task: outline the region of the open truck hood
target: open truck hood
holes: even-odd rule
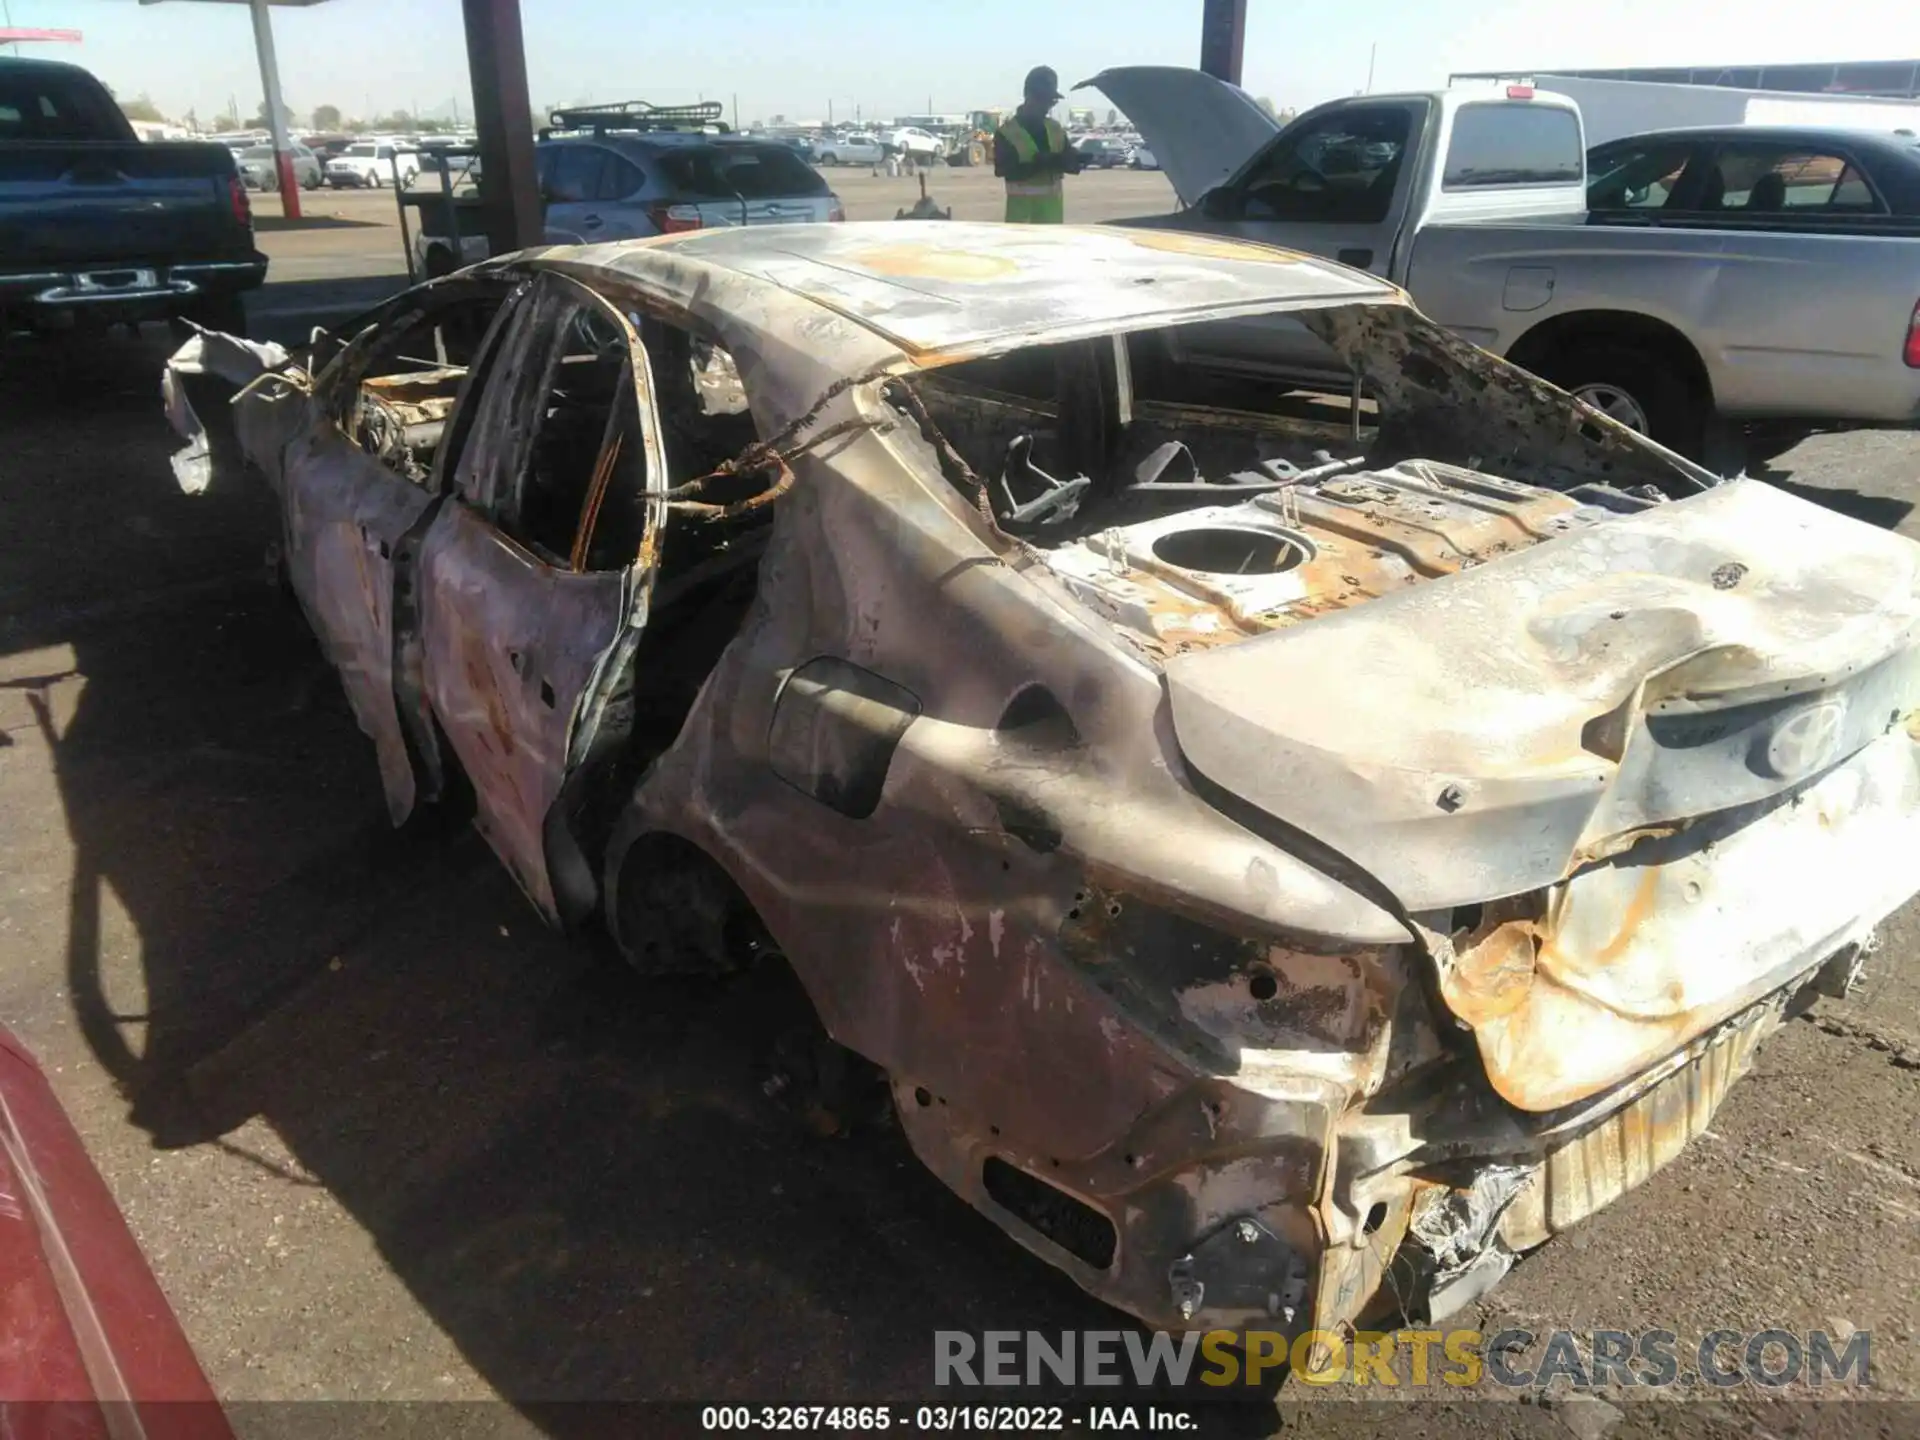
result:
[[[1496,1090],[1523,1108],[1554,1109],[1631,1076],[1737,1008],[1817,962],[1920,888],[1920,799],[1912,727],[1920,698],[1920,546],[1751,480],[1593,526],[1288,629],[1168,660],[1166,674],[1175,733],[1188,762],[1216,786],[1338,851],[1438,933],[1444,998],[1475,1031]]]
[[[1182,67],[1142,66],[1108,69],[1073,88],[1097,88],[1135,124],[1183,204],[1190,206],[1209,190],[1233,176],[1278,133],[1281,127],[1242,90],[1199,71]]]

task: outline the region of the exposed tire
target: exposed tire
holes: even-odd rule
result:
[[[822,155],[819,159],[818,163],[824,167],[836,167],[839,163],[837,154],[830,152]]]
[[[301,188],[308,191],[317,191],[321,186],[321,178],[316,174],[309,179],[301,182]]]
[[[1576,341],[1542,360],[1535,368],[1544,379],[1585,400],[1682,455],[1697,459],[1703,441],[1708,406],[1689,378],[1668,355],[1632,344],[1600,341]]]

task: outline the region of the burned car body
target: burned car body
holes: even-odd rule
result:
[[[737,963],[743,936],[788,958],[832,1036],[885,1069],[910,1143],[943,1181],[1093,1293],[1160,1327],[1336,1328],[1393,1301],[1438,1317],[1494,1281],[1513,1259],[1641,1182],[1699,1133],[1767,1030],[1808,986],[1839,987],[1875,923],[1920,887],[1920,549],[1755,482],[1712,477],[1431,324],[1376,278],[1267,247],[1159,233],[949,224],[778,228],[526,253],[411,291],[309,370],[289,361],[249,384],[234,407],[242,448],[281,495],[290,578],[375,746],[394,820],[466,776],[482,831],[550,922],[604,921],[642,969]],[[1303,325],[1355,369],[1350,397],[1238,391],[1163,363],[1171,328],[1262,313]]]

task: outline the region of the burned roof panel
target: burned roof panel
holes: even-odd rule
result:
[[[713,229],[670,238],[573,252],[576,259],[642,280],[670,259],[702,263],[766,282],[854,319],[911,354],[975,348],[1027,335],[1058,337],[1267,308],[1399,299],[1399,292],[1387,283],[1306,255],[1255,244],[1165,230],[1097,227],[1006,227],[987,223],[874,223]]]

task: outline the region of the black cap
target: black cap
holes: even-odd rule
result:
[[[1049,66],[1038,66],[1028,72],[1024,83],[1023,94],[1026,98],[1039,97],[1055,102],[1063,98],[1058,86],[1057,73]]]

